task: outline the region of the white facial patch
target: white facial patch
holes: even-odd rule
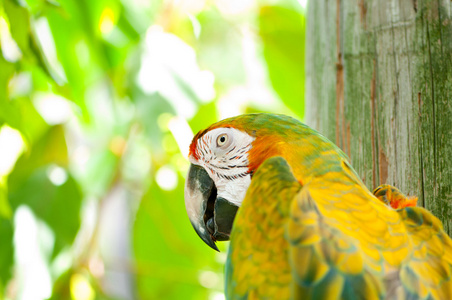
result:
[[[227,180],[221,179],[217,181],[214,181],[217,188],[218,197],[222,197],[237,206],[240,207],[246,194],[246,192],[251,182],[251,177],[249,173],[245,176],[234,180]]]
[[[199,157],[199,161],[190,156],[190,162],[194,164],[202,166],[207,172],[215,184],[218,196],[223,198],[240,207],[251,181],[251,177],[248,171],[249,162],[248,159],[248,152],[251,148],[251,145],[255,138],[241,131],[234,128],[217,128],[208,132],[197,141],[196,155]]]

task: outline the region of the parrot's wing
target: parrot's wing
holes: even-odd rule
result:
[[[410,295],[415,295],[427,299],[429,292],[433,299],[452,299],[452,240],[444,231],[440,220],[434,216],[428,211],[422,208],[416,207],[408,207],[398,211],[404,222],[407,231],[409,235],[413,251],[409,261],[403,264],[400,274],[401,283]]]
[[[411,207],[396,211],[388,207],[371,195],[344,161],[344,173],[326,174],[332,178],[319,178],[304,186],[292,203],[287,234],[290,244],[290,257],[295,285],[293,291],[294,298],[317,299],[452,299],[452,242],[442,229],[441,224],[432,214],[421,208]],[[332,182],[331,186],[324,183]]]
[[[290,299],[290,286],[292,281],[291,268],[288,255],[289,245],[285,235],[286,227],[289,216],[290,204],[301,188],[300,183],[295,179],[287,162],[282,157],[272,157],[263,162],[254,175],[244,200],[236,216],[231,234],[228,256],[225,268],[226,284],[225,289],[226,299]]]
[[[380,299],[384,298],[409,299],[452,299],[452,242],[442,229],[439,220],[422,208],[411,207],[400,210],[391,209],[368,191],[344,161],[344,173],[328,172],[325,177],[310,182],[302,187],[293,175],[290,167],[282,157],[272,157],[264,162],[255,173],[242,205],[234,221],[226,266],[226,299],[233,299]]]

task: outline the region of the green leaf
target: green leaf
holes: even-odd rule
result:
[[[69,269],[58,277],[55,281],[53,285],[52,295],[50,299],[49,300],[70,299],[72,298],[70,288],[70,281],[72,274],[73,276],[74,271],[73,269]]]
[[[197,112],[193,118],[189,121],[189,124],[193,131],[196,133],[200,130],[204,129],[208,126],[218,121],[218,113],[217,109],[216,104],[215,102],[210,102],[210,103],[202,105],[199,107]]]
[[[7,62],[3,57],[0,50],[0,109],[0,121],[8,123],[13,127],[15,122],[14,119],[14,112],[11,116],[10,107],[10,103],[6,100],[9,98],[8,91],[8,84],[10,79],[13,75],[15,71],[15,67],[14,64]]]
[[[80,224],[80,216],[79,216],[82,197],[80,190],[78,186],[70,174],[67,174],[67,180],[62,184],[58,186],[52,183],[49,178],[49,171],[57,166],[64,168],[68,165],[67,149],[62,126],[53,126],[39,139],[29,146],[31,149],[29,153],[25,153],[20,157],[8,178],[8,191],[9,201],[14,211],[22,204],[28,205],[38,217],[48,224],[55,233],[55,237],[54,256],[63,247],[72,243]]]
[[[29,152],[25,152],[18,160],[12,172],[9,176],[8,181],[9,192],[15,192],[24,181],[33,174],[36,169],[51,164],[55,164],[64,167],[68,166],[67,148],[64,135],[64,130],[61,125],[51,127],[43,134],[32,141]]]
[[[13,264],[14,251],[13,244],[13,227],[11,221],[0,217],[0,239],[1,243],[0,252],[0,298],[4,299],[3,298],[4,293],[6,285],[8,281],[11,276],[11,271]]]
[[[21,124],[22,126],[22,119],[20,113],[20,109],[17,103],[15,102],[4,101],[3,104],[1,100],[0,101],[0,119],[1,119],[11,127],[16,129],[20,131],[22,131]]]
[[[29,20],[30,16],[29,15],[26,8],[20,6],[10,0],[4,0],[4,8],[9,20],[10,26],[11,35],[23,53],[28,51],[29,47],[29,35],[30,37]]]
[[[46,63],[46,59],[43,53],[39,48],[36,42],[35,31],[32,31],[30,24],[30,13],[18,3],[14,2],[11,0],[5,0],[4,5],[5,10],[10,26],[11,34],[21,51],[23,55],[21,62],[24,66],[34,67],[39,66],[43,71],[47,73],[48,77],[51,78],[50,72]],[[40,0],[38,1],[28,1],[29,8],[32,12],[39,9],[44,2]],[[33,4],[33,7],[29,6]]]
[[[19,97],[11,101],[7,101],[2,104],[0,100],[0,119],[3,117],[4,122],[8,124],[9,126],[19,130],[26,142],[26,143],[30,143],[40,138],[49,127],[38,113],[28,97]]]
[[[20,114],[20,118],[18,119],[20,122],[20,130],[27,143],[34,143],[44,135],[50,127],[44,120],[38,112],[28,97],[15,98],[13,102],[16,106]]]
[[[53,231],[55,235],[55,242],[53,254],[55,255],[65,246],[71,246],[80,225],[80,209],[82,200],[82,196],[79,188],[73,178],[69,174],[66,181],[62,184],[58,186],[51,182],[48,175],[49,169],[48,165],[35,170],[26,180],[22,182],[15,191],[9,193],[9,199],[12,206],[15,210],[19,206],[24,204],[30,207],[37,217],[44,221]]]
[[[0,218],[2,217],[6,219],[11,219],[12,212],[8,200],[7,195],[6,186],[3,185],[0,179]]]
[[[39,12],[42,8],[46,1],[44,0],[25,0],[26,3],[30,12],[34,14]]]
[[[302,118],[304,114],[304,87],[305,77],[304,70],[305,36],[305,22],[304,15],[297,10],[279,6],[263,6],[260,11],[259,17],[260,35],[262,39],[264,48],[264,55],[267,65],[271,82],[273,87],[280,97],[283,102],[294,112]]]

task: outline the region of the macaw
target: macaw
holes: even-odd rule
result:
[[[424,208],[414,206],[417,198],[406,196],[396,189],[387,185],[381,186],[371,193],[351,166],[346,155],[333,143],[319,133],[291,117],[273,114],[247,114],[223,120],[196,134],[189,148],[190,166],[185,188],[185,206],[192,225],[201,239],[216,251],[216,241],[230,240],[225,270],[225,294],[227,299],[452,299],[452,240],[443,230],[441,222]]]

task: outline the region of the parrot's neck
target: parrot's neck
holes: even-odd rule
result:
[[[287,142],[285,146],[281,148],[281,156],[287,160],[292,169],[294,175],[300,183],[304,185],[315,179],[320,179],[326,182],[337,182],[339,179],[341,182],[348,181],[364,186],[354,170],[350,166],[348,162],[348,158],[343,151],[326,138],[315,132],[315,134],[306,135],[299,139]]]

